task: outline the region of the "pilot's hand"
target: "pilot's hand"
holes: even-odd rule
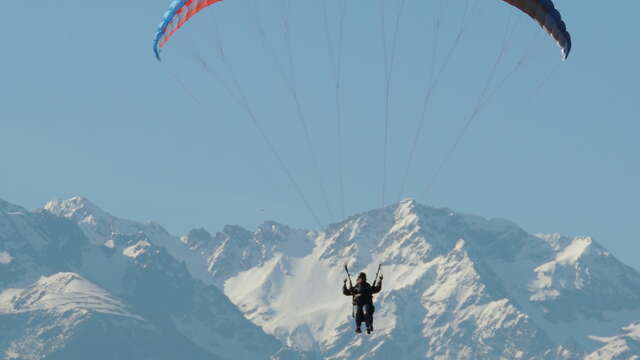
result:
[[[383,277],[382,273],[379,278],[380,280],[381,281],[382,281],[384,277]]]
[[[344,285],[346,285],[347,279],[345,278],[343,282]]]

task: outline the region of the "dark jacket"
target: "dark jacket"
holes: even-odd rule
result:
[[[373,295],[381,291],[381,281],[378,281],[377,285],[373,286],[366,282],[358,282],[354,287],[348,288],[344,283],[342,291],[345,296],[353,296],[353,305],[360,305],[360,306],[373,303]]]

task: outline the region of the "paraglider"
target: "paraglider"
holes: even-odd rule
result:
[[[383,276],[379,274],[380,270],[380,266],[378,267],[378,271],[374,280],[373,284],[369,284],[366,279],[366,275],[363,271],[358,275],[355,286],[351,283],[351,279],[346,264],[345,267],[348,277],[349,285],[347,288],[347,279],[344,280],[342,291],[343,295],[348,296],[352,296],[352,304],[354,308],[355,330],[356,333],[362,333],[361,324],[365,322],[367,335],[373,333],[373,315],[375,311],[375,308],[373,304],[373,295],[381,291]]]
[[[280,75],[295,105],[295,115],[304,130],[304,136],[311,158],[310,164],[315,164],[317,175],[315,179],[319,184],[329,215],[333,218],[318,167],[297,86],[295,68],[290,36],[289,11],[290,0],[281,0],[282,5],[281,23],[276,28],[277,35],[283,37],[282,48],[286,53],[279,59],[276,46],[272,45],[260,21],[258,10],[254,9],[253,18],[262,46],[272,57],[276,72]],[[221,42],[216,23],[215,34],[220,73],[227,74],[227,81],[217,73],[217,68],[208,64],[199,53],[196,57],[197,63],[218,82],[245,112],[250,121],[262,138],[296,193],[318,225],[322,228],[322,222],[308,200],[303,191],[262,125],[233,69],[233,62],[228,59]],[[336,121],[341,204],[344,203],[342,181],[341,83],[343,40],[343,25],[346,0],[338,0],[343,7],[338,10],[339,14],[334,24],[329,24],[325,0],[320,0],[324,7],[323,23],[325,27],[328,55],[335,83]],[[514,7],[534,20],[558,44],[565,61],[571,52],[572,40],[561,14],[556,8],[552,0],[501,0],[507,4]],[[367,334],[373,333],[373,316],[375,311],[373,296],[381,291],[383,277],[379,267],[373,282],[368,284],[366,273],[360,273],[354,285],[346,265],[347,276],[342,287],[343,295],[352,297],[353,313],[356,333],[361,333],[364,321]],[[161,62],[161,52],[176,32],[198,13],[223,0],[174,0],[164,15],[153,40],[153,51],[157,60]],[[452,36],[454,43],[444,54],[440,65],[437,60],[441,10],[434,20],[434,35],[430,84],[425,92],[424,101],[405,175],[409,174],[414,152],[419,139],[423,120],[434,89],[452,56],[471,16],[470,6],[471,0],[464,1],[465,10],[458,33]],[[399,2],[391,44],[387,44],[387,36],[385,30],[385,6],[382,0],[380,13],[383,44],[386,102],[384,135],[382,205],[385,206],[385,198],[388,126],[391,82],[396,43],[404,0]],[[476,104],[451,149],[434,175],[434,179],[455,150],[462,136],[473,120],[500,86],[523,64],[525,55],[501,81],[494,81],[498,67],[506,53],[513,29],[507,26],[504,42]],[[333,25],[336,29],[335,40],[329,30]],[[312,13],[316,15],[316,9],[311,8]],[[404,190],[404,179],[400,193]],[[269,7],[272,0],[266,0]],[[494,4],[501,4],[496,0]]]

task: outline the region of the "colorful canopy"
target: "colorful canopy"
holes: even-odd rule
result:
[[[571,39],[561,15],[554,5],[552,0],[502,0],[505,2],[512,5],[527,14],[537,22],[555,40],[562,50],[563,58],[567,58],[571,49]],[[174,33],[179,29],[191,18],[196,14],[205,8],[222,0],[174,0],[171,4],[169,10],[166,12],[154,38],[153,50],[158,60],[160,60],[160,51],[171,38]]]
[[[160,60],[160,50],[171,38],[175,32],[179,29],[192,17],[205,8],[222,0],[174,0],[171,4],[168,11],[166,12],[154,38],[154,42],[153,49],[157,59]]]
[[[555,7],[551,0],[502,0],[516,7],[531,17],[548,33],[549,33],[561,48],[564,60],[568,57],[571,49],[571,37],[568,31],[560,13]]]

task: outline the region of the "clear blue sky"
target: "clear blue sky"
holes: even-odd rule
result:
[[[193,60],[201,55],[230,82],[232,78],[216,54],[216,21],[225,50],[253,110],[323,222],[329,222],[308,148],[290,96],[267,49],[263,47],[250,11],[257,5],[274,53],[287,70],[287,53],[280,24],[283,0],[228,0],[197,17],[170,42],[161,65],[152,56],[151,39],[169,0],[115,1],[44,0],[36,2],[7,1],[0,30],[3,51],[0,60],[0,198],[35,209],[50,199],[82,194],[116,215],[143,220],[154,219],[177,235],[200,225],[214,232],[227,223],[251,226],[270,218],[296,226],[316,226],[243,109],[237,106],[224,88]],[[405,195],[425,203],[488,216],[512,219],[531,232],[559,232],[572,235],[592,235],[628,263],[640,269],[637,210],[640,199],[640,153],[637,138],[640,131],[640,81],[637,19],[640,3],[628,0],[609,7],[601,2],[556,0],[574,38],[574,49],[568,61],[562,64],[558,48],[535,24],[498,0],[480,1],[465,23],[468,28],[436,88]],[[381,204],[384,103],[384,71],[377,1],[349,1],[345,23],[343,76],[345,207],[348,214],[377,207]],[[300,97],[335,221],[339,207],[334,95],[319,0],[292,1],[290,21],[293,60]],[[387,200],[396,201],[431,67],[434,22],[438,1],[408,0],[401,23],[391,87]],[[504,43],[507,50],[489,87],[494,97],[476,118],[427,197],[423,192],[477,101]],[[464,0],[446,1],[437,53],[438,69],[461,24]],[[334,37],[339,1],[327,0]],[[501,87],[497,85],[521,58],[526,62]],[[388,16],[401,0],[388,0]],[[386,26],[390,41],[393,27],[392,16]]]

